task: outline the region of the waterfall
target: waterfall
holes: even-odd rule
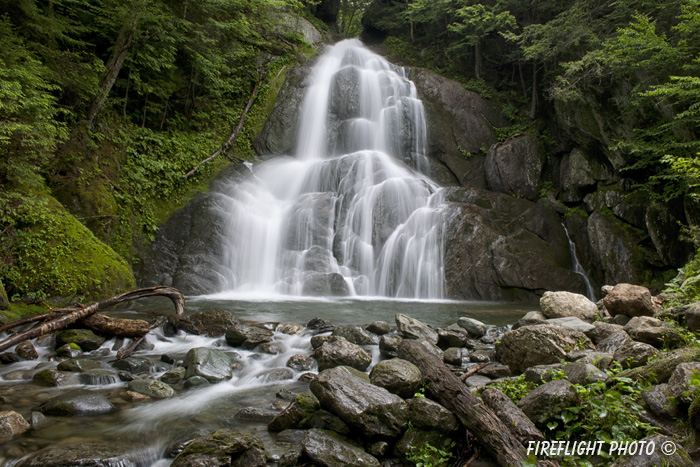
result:
[[[218,272],[222,291],[308,295],[355,295],[434,299],[443,297],[443,257],[444,203],[441,189],[427,177],[426,126],[422,103],[417,97],[415,87],[403,70],[364,48],[358,40],[346,40],[328,48],[312,71],[310,86],[303,102],[295,157],[280,156],[252,166],[250,177],[244,181],[232,181],[220,190],[218,203],[226,218],[222,264]]]
[[[585,270],[580,263],[576,251],[576,247],[573,241],[565,224],[563,222],[561,227],[563,227],[569,244],[569,248],[574,272],[582,277],[586,286],[587,290],[587,296],[591,301],[596,302],[597,298],[593,287],[587,274]]]

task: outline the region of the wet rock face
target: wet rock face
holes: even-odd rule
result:
[[[186,369],[185,378],[190,378],[194,376],[200,376],[213,383],[229,379],[232,377],[231,359],[226,354],[218,350],[201,347],[202,348],[194,348],[189,350],[185,358],[183,365]]]
[[[497,192],[515,195],[532,200],[537,199],[541,173],[546,155],[538,145],[534,137],[527,135],[516,135],[503,142],[491,146],[486,157],[485,166],[487,183],[490,189]]]
[[[114,407],[103,394],[91,391],[79,389],[58,396],[42,404],[39,409],[44,415],[69,416],[96,415],[108,413],[114,410]]]
[[[318,398],[322,407],[339,417],[354,429],[358,430],[366,437],[394,437],[399,436],[407,420],[405,402],[399,397],[381,388],[352,375],[349,371],[343,368],[334,368],[321,372],[310,384],[311,391]]]

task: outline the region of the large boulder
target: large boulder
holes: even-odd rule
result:
[[[422,374],[418,368],[412,363],[402,359],[395,358],[377,363],[372,369],[370,373],[370,380],[372,384],[382,387],[393,393],[398,395],[403,398],[409,398],[413,396],[419,388],[422,382]]]
[[[126,446],[113,440],[106,442],[99,442],[91,441],[77,443],[73,440],[69,440],[64,443],[57,443],[31,454],[19,461],[16,465],[20,467],[65,467],[69,466],[96,467],[116,466],[123,467],[137,467],[138,464],[129,459],[129,453],[134,446]]]
[[[375,345],[375,340],[371,333],[361,326],[355,325],[349,325],[347,326],[337,326],[334,330],[332,334],[334,336],[344,337],[345,339],[354,344],[361,345]]]
[[[113,411],[114,407],[104,395],[100,393],[88,390],[78,389],[60,395],[45,402],[39,406],[39,411],[46,415],[67,416],[96,415],[105,414]]]
[[[445,285],[446,295],[452,298],[511,301],[537,303],[544,292],[552,289],[582,293],[586,291],[585,280],[573,270],[568,238],[558,213],[545,205],[528,201],[504,194],[475,189],[461,189],[451,188],[446,191],[446,199],[451,202],[445,229]]]
[[[691,362],[689,363],[680,363],[675,369],[668,382],[668,388],[669,394],[678,400],[687,404],[692,402],[696,392],[700,387],[700,385],[693,385],[692,381],[695,376],[700,374],[700,362]]]
[[[338,416],[349,425],[367,437],[395,437],[399,435],[407,421],[405,401],[383,388],[378,387],[355,376],[345,368],[337,367],[321,372],[310,384],[311,391],[320,402],[322,407]]]
[[[540,306],[545,317],[550,318],[576,317],[583,320],[593,320],[597,316],[598,310],[596,304],[583,295],[563,291],[553,292],[547,292],[544,293],[540,301]]]
[[[172,397],[176,394],[172,387],[165,383],[157,380],[149,379],[136,379],[129,382],[129,390],[156,399],[163,399]]]
[[[228,466],[235,467],[262,467],[266,466],[267,456],[262,441],[253,435],[240,433],[229,429],[222,429],[200,437],[191,442],[180,452],[172,463],[171,467],[220,467]]]
[[[644,366],[623,371],[618,376],[633,378],[640,381],[644,380],[653,384],[659,384],[667,382],[679,365],[685,363],[697,362],[700,358],[700,350],[688,348],[681,348],[662,354],[659,358]]]
[[[13,411],[0,411],[0,442],[5,442],[29,430],[31,425],[19,414]]]
[[[653,346],[658,348],[665,347],[671,348],[679,345],[683,339],[679,332],[671,328],[660,320],[649,316],[636,316],[629,321],[623,328],[633,339]]]
[[[578,202],[582,201],[587,191],[591,191],[599,181],[610,181],[613,177],[613,172],[606,161],[602,161],[595,157],[591,154],[579,148],[576,148],[562,158],[559,171],[559,183],[561,187],[560,200],[566,202]]]
[[[338,435],[332,432],[318,429],[310,429],[302,441],[303,451],[311,460],[319,465],[327,467],[379,467],[380,463],[377,459],[360,448],[347,442]]]
[[[333,336],[315,350],[314,355],[318,363],[319,370],[324,370],[342,365],[347,366],[363,371],[371,364],[372,358],[370,354],[359,346],[348,341],[342,337]]]
[[[505,334],[497,347],[497,354],[500,362],[508,366],[516,373],[521,373],[530,366],[554,363],[564,360],[569,352],[580,347],[592,347],[589,340],[583,333],[572,331],[562,327],[545,324],[544,325],[526,326]]]
[[[430,326],[418,320],[399,313],[395,314],[395,321],[400,332],[406,337],[410,339],[425,339],[435,344],[438,342],[438,333]]]
[[[548,421],[553,419],[557,415],[561,414],[565,408],[575,406],[578,402],[578,394],[571,382],[564,380],[555,380],[546,383],[538,387],[532,391],[517,404],[520,409],[539,427],[545,426]]]
[[[641,316],[653,316],[657,310],[656,306],[654,305],[650,291],[645,287],[635,285],[627,283],[619,283],[603,298],[603,303],[605,307],[612,316],[620,314],[632,317]]]
[[[492,145],[488,151],[485,163],[486,177],[489,188],[493,191],[517,196],[532,200],[536,199],[539,191],[540,177],[546,157],[545,153],[534,137],[529,135],[520,134],[512,137],[503,142]]]
[[[261,344],[271,342],[273,338],[273,332],[267,329],[255,326],[251,326],[244,324],[236,324],[227,329],[225,333],[226,342],[230,345],[236,347],[240,346],[246,349],[252,349]]]
[[[238,323],[237,319],[231,312],[223,310],[206,310],[189,316],[179,322],[179,327],[183,330],[191,334],[204,335],[211,337],[219,337],[223,336],[228,328]]]
[[[628,340],[621,345],[613,354],[613,360],[621,363],[624,368],[636,368],[647,364],[649,359],[653,358],[658,354],[658,350],[654,347],[648,344],[631,340]]]
[[[189,350],[184,360],[183,365],[186,369],[185,379],[195,376],[200,376],[206,379],[210,382],[217,382],[230,379],[232,375],[231,359],[228,355],[219,350],[202,347],[198,348],[194,348]]]
[[[58,332],[56,336],[56,346],[57,348],[67,344],[73,343],[78,345],[83,351],[90,351],[98,349],[104,342],[105,338],[96,335],[93,331],[85,329],[70,329]]]
[[[444,407],[436,402],[423,397],[417,397],[407,400],[407,408],[408,418],[411,424],[416,427],[423,430],[435,430],[445,433],[449,433],[458,430],[460,426],[454,414]]]

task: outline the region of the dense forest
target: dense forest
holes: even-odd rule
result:
[[[0,0],[0,225],[0,281],[12,299],[108,295],[132,285],[141,247],[151,241],[159,224],[230,161],[254,159],[251,141],[260,129],[290,66],[316,52],[300,32],[299,20],[312,23],[331,40],[361,34],[367,42],[380,43],[402,64],[431,68],[500,103],[512,126],[499,130],[503,139],[522,130],[537,133],[553,149],[569,140],[596,147],[624,177],[632,195],[679,205],[685,210],[683,235],[697,238],[697,187],[700,182],[700,0],[645,1],[449,0],[346,0],[320,1],[286,0],[186,1],[152,0],[101,1],[83,0]],[[575,130],[556,121],[567,109],[594,108],[594,123]],[[689,275],[700,268],[697,260],[686,267]],[[209,163],[197,165],[212,155],[220,155]]]

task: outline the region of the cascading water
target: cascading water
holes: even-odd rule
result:
[[[220,270],[221,291],[272,293],[295,295],[355,295],[434,299],[443,297],[443,243],[444,209],[441,189],[422,173],[428,168],[425,154],[426,128],[422,104],[416,96],[415,87],[402,70],[364,48],[358,40],[345,40],[329,48],[312,71],[312,82],[302,106],[296,157],[277,157],[254,167],[248,180],[231,182],[221,189],[220,206],[226,217],[224,256]]]

